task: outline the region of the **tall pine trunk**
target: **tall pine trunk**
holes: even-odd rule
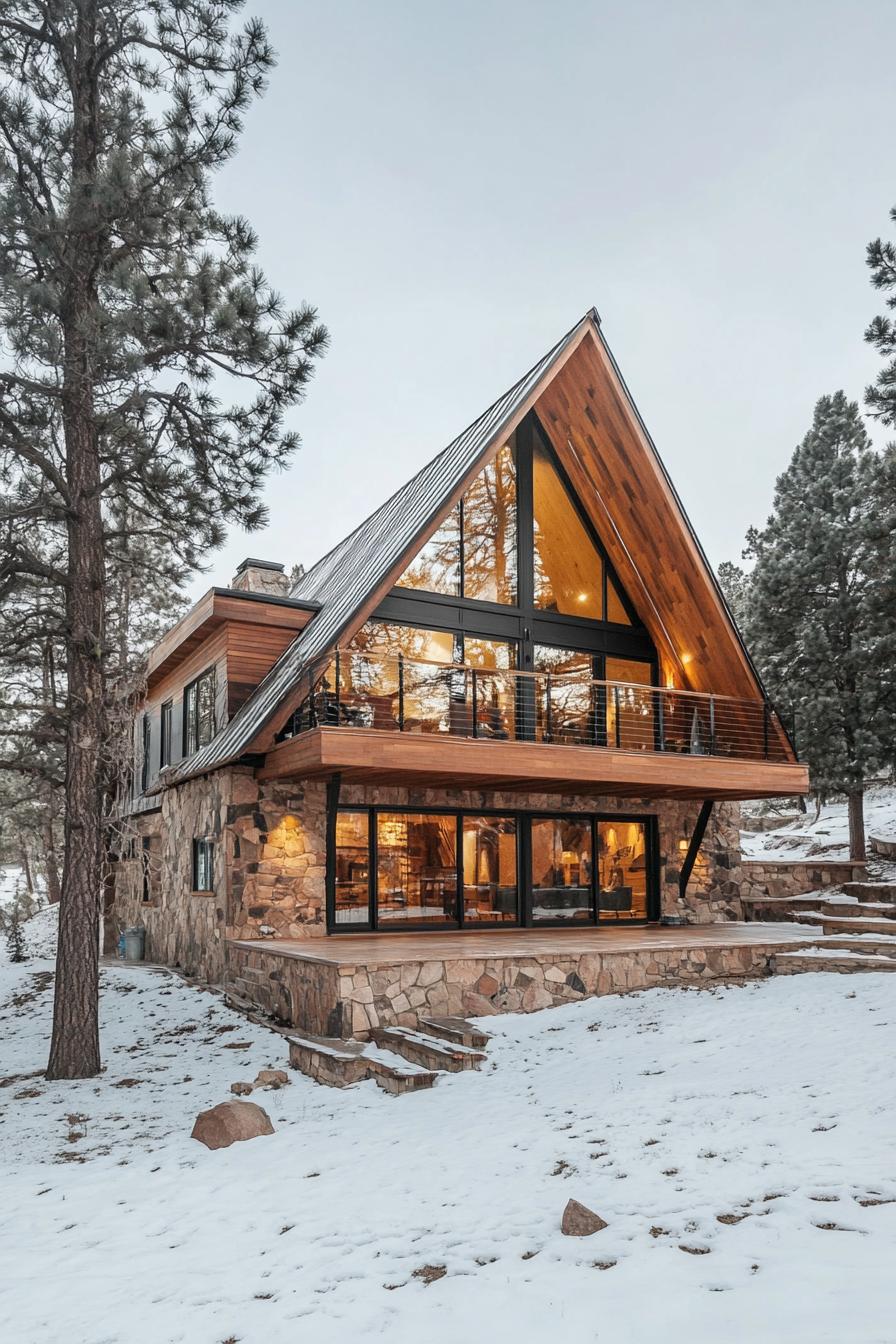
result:
[[[863,789],[857,789],[849,792],[848,797],[848,809],[850,858],[857,861],[864,861],[866,857],[866,844],[863,806],[864,794]]]
[[[34,893],[34,883],[29,855],[26,843],[23,840],[20,845],[20,858],[26,890],[29,897],[33,897]]]
[[[103,666],[105,579],[100,486],[100,467],[94,399],[94,357],[97,329],[97,236],[93,200],[98,148],[97,94],[95,66],[96,0],[81,0],[71,74],[74,112],[68,274],[62,305],[64,352],[62,403],[66,451],[66,480],[69,497],[66,613],[68,630],[67,664],[69,707],[67,727],[63,874],[60,906],[53,1030],[47,1077],[55,1079],[95,1076],[100,1068],[98,1005],[99,922],[102,878],[102,754],[105,738],[105,714]]]
[[[47,886],[47,896],[50,904],[59,904],[61,897],[61,885],[55,843],[55,808],[52,801],[52,789],[49,789],[50,797],[47,804],[47,809],[43,827],[44,837],[44,864]]]

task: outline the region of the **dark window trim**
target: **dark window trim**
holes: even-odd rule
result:
[[[215,889],[214,885],[215,881],[215,841],[204,837],[195,837],[192,842],[192,857],[191,892],[199,894],[213,894]],[[208,847],[209,873],[210,886],[202,886],[198,885],[199,871],[199,852],[201,847]]]
[[[148,786],[150,775],[150,763],[152,739],[151,720],[150,713],[145,711],[142,716],[141,731],[141,767],[140,772],[141,794],[145,793]]]
[[[420,589],[394,587],[371,619],[389,619],[380,615],[380,611],[392,603],[407,600],[458,609],[470,614],[485,613],[514,617],[531,625],[541,619],[566,623],[576,629],[640,635],[653,648],[652,642],[635,609],[596,530],[581,506],[577,492],[551,446],[534,411],[528,414],[516,431],[517,495],[517,602],[514,606],[464,597],[463,566],[463,511],[460,507],[460,529],[461,581],[459,594],[439,594]],[[602,561],[604,578],[603,608],[606,612],[606,579],[611,579],[631,622],[629,626],[602,620],[589,620],[536,607],[534,597],[534,505],[532,461],[535,436],[551,462],[584,528]]]
[[[217,731],[216,708],[217,687],[216,682],[216,665],[212,664],[206,668],[196,677],[184,686],[182,701],[182,756],[187,757],[208,743],[199,742],[199,684],[208,678],[212,684],[212,739]],[[195,721],[196,744],[189,748],[189,732],[191,719]],[[195,701],[192,713],[188,712],[190,693],[196,690]]]
[[[479,931],[495,928],[536,930],[557,927],[572,928],[641,927],[660,919],[660,871],[659,822],[657,813],[618,812],[560,809],[533,810],[508,807],[452,807],[370,804],[340,804],[336,812],[366,814],[368,821],[368,921],[355,924],[335,923],[335,868],[336,856],[335,825],[327,853],[326,924],[328,934],[345,934],[369,932],[401,933]],[[379,925],[376,918],[377,846],[376,813],[388,813],[453,816],[456,824],[457,880],[457,919],[436,924],[416,921],[392,925]],[[531,858],[531,821],[540,819],[589,820],[591,829],[592,853],[592,920],[579,922],[567,919],[531,921],[532,890],[530,880]],[[518,920],[491,924],[464,921],[463,889],[462,820],[466,816],[513,817],[516,823],[518,907]],[[597,903],[597,824],[608,822],[637,822],[645,825],[646,898],[647,916],[642,920],[601,919]]]
[[[143,835],[141,851],[141,905],[152,905],[154,901],[152,889],[151,858],[151,837]]]
[[[162,703],[160,711],[160,769],[164,768],[171,763],[172,732],[173,722],[173,699],[169,699]]]

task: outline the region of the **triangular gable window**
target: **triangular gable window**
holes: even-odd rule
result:
[[[549,451],[537,432],[525,438],[533,447],[517,454],[516,435],[496,453],[407,568],[396,586],[406,589],[509,606],[527,605],[523,597],[528,589],[534,611],[631,626],[626,604]],[[531,469],[532,516],[518,517],[520,502],[528,498]],[[531,554],[532,569],[520,579],[517,556]],[[532,544],[520,544],[520,530],[527,532]]]
[[[513,442],[504,445],[468,488],[459,505],[454,508],[414,559],[398,582],[399,587],[514,606],[517,600],[517,476]]]
[[[548,451],[536,437],[533,447],[533,525],[534,593],[536,609],[592,620],[605,620],[630,625],[628,614],[612,579],[605,572],[604,561],[564,484]]]

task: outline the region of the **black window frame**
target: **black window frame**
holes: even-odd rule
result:
[[[140,853],[141,865],[141,905],[150,905],[154,904],[154,894],[152,888],[152,840],[150,836],[143,836]]]
[[[215,844],[214,840],[204,837],[195,837],[192,842],[191,892],[198,894],[214,894],[215,866],[214,862]],[[199,884],[200,874],[200,853],[205,853],[207,857],[209,885],[205,886]]]
[[[190,756],[210,742],[217,732],[216,711],[217,683],[215,664],[206,669],[184,687],[183,695],[182,752],[184,757]],[[202,740],[200,706],[201,686],[206,683],[210,685],[211,705],[211,722],[209,735]]]
[[[171,764],[172,733],[173,723],[173,700],[169,699],[162,703],[160,710],[160,770]]]
[[[410,933],[469,932],[516,928],[536,930],[558,927],[583,929],[641,927],[658,921],[661,909],[659,831],[658,815],[653,812],[614,812],[567,809],[524,809],[509,807],[452,807],[375,804],[339,804],[335,813],[367,814],[368,834],[368,919],[354,924],[336,923],[336,828],[335,823],[328,834],[326,877],[326,927],[329,935],[371,932]],[[377,814],[394,813],[451,816],[455,817],[457,878],[456,920],[437,923],[414,921],[398,924],[380,924],[377,918]],[[590,919],[579,921],[565,919],[532,921],[531,844],[531,822],[544,819],[557,819],[590,823],[592,852]],[[516,920],[491,924],[464,920],[462,822],[464,816],[514,817],[516,826],[518,900]],[[598,825],[615,822],[637,822],[645,826],[646,919],[601,918],[598,879]]]
[[[151,716],[147,710],[142,714],[141,729],[141,743],[140,790],[141,794],[145,794],[150,778],[152,737]]]
[[[581,504],[569,477],[554,452],[533,410],[525,417],[516,431],[517,539],[516,603],[511,606],[464,596],[462,510],[460,533],[461,577],[460,594],[443,594],[395,586],[370,618],[474,634],[474,629],[483,637],[520,638],[520,668],[531,668],[533,644],[557,644],[614,656],[640,658],[657,663],[656,650],[629,597],[602,542]],[[534,579],[534,517],[532,460],[536,440],[547,455],[601,561],[603,573],[602,611],[607,614],[607,580],[612,581],[631,623],[626,625],[553,612],[535,606]]]

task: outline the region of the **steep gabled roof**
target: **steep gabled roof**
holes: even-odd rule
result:
[[[320,604],[320,610],[307,627],[280,658],[249,699],[210,743],[159,777],[159,788],[228,764],[249,750],[308,668],[337,643],[371,597],[395,569],[400,574],[403,561],[415,545],[423,544],[493,450],[509,436],[552,376],[590,330],[598,330],[599,316],[593,308],[527,373],[428,464],[306,573],[292,591],[294,600]]]

